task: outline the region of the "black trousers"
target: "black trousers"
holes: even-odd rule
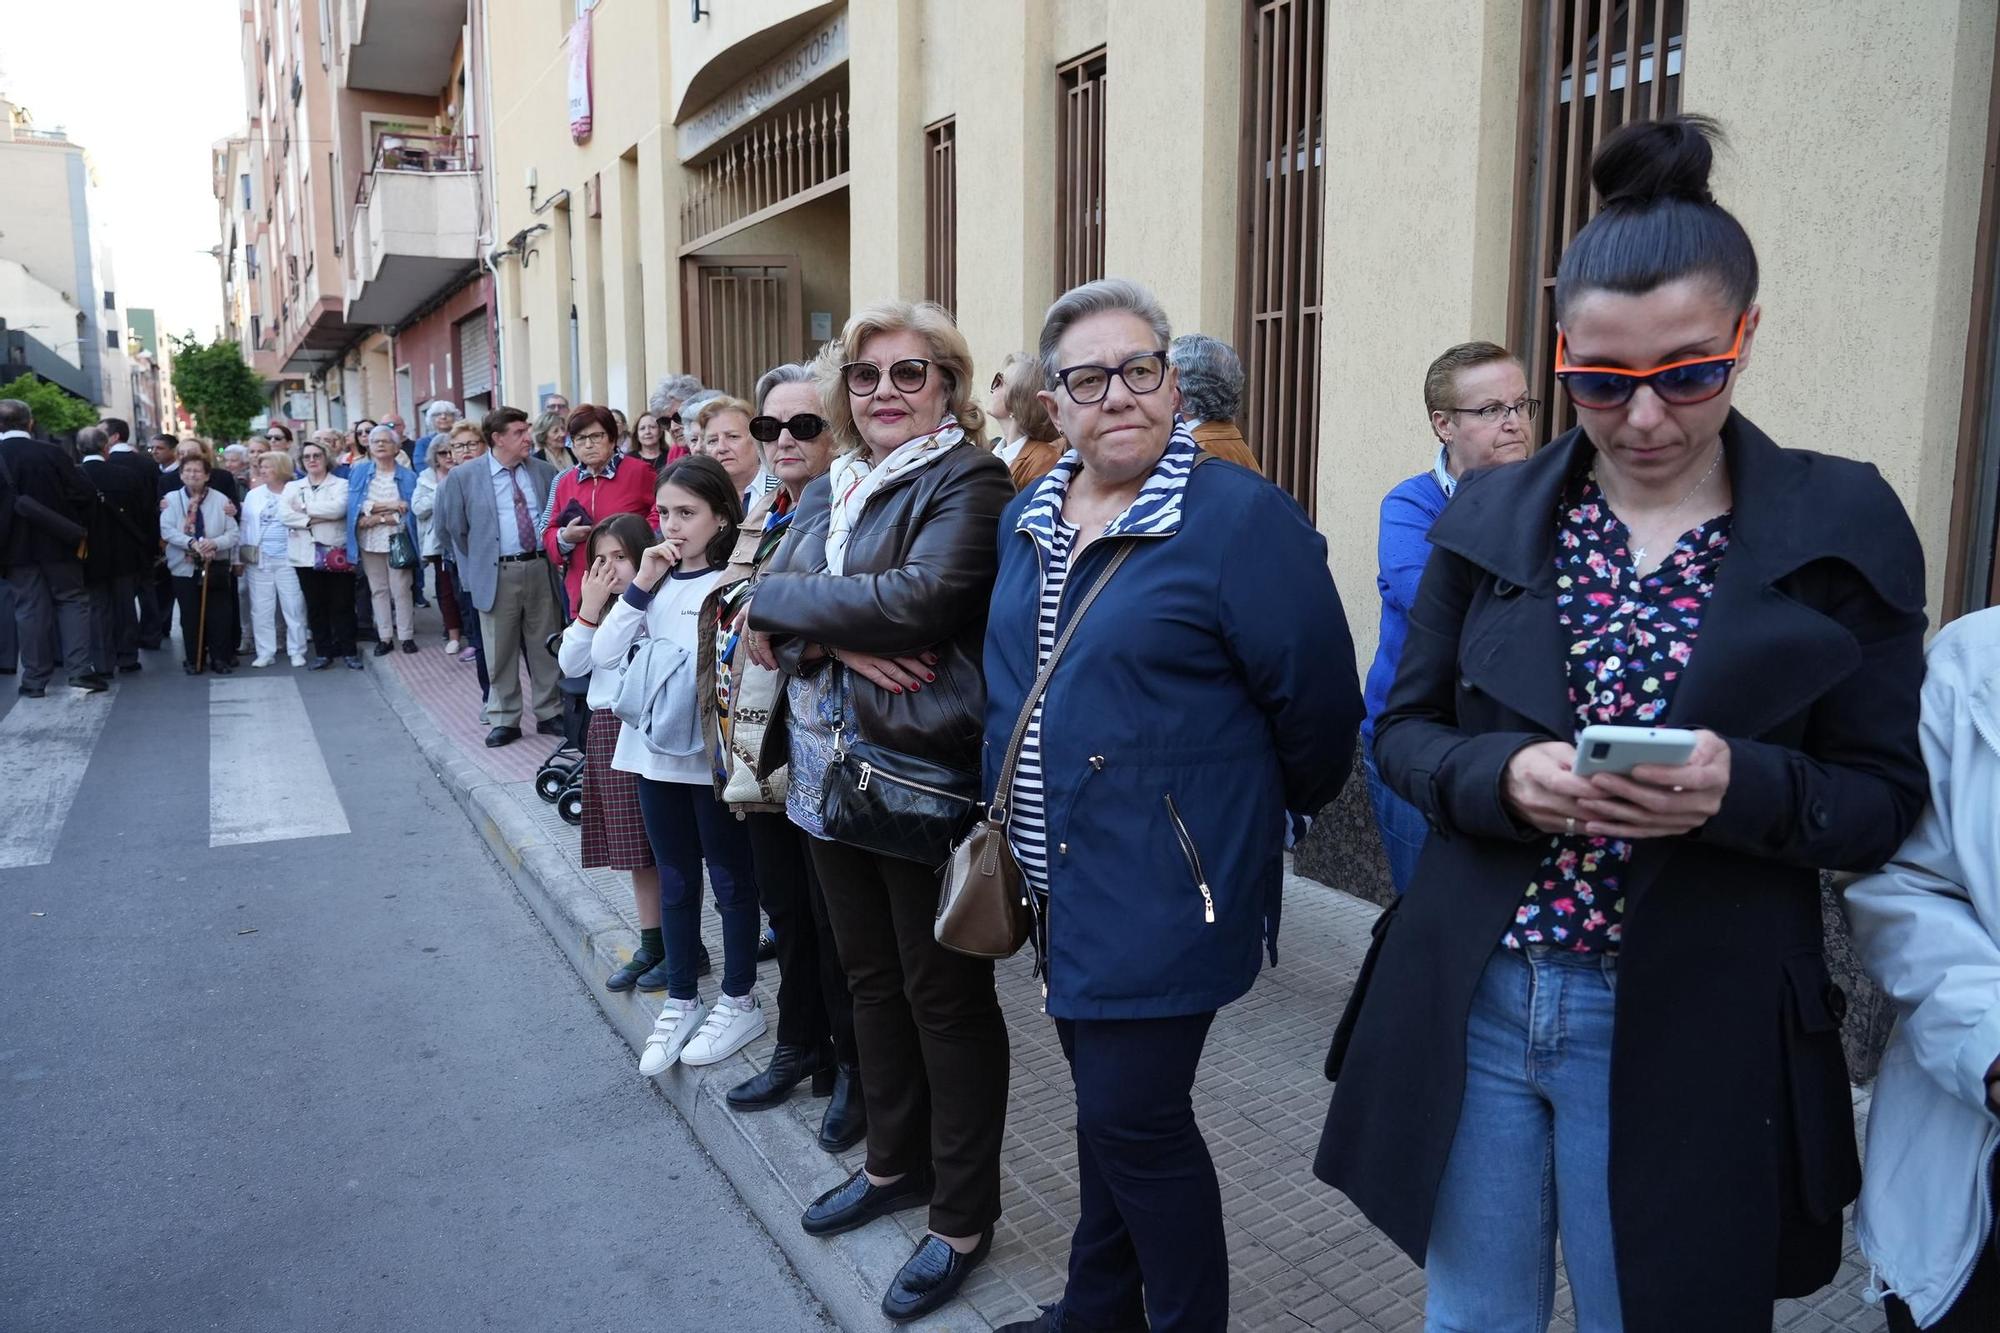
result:
[[[298,573],[302,593],[306,604],[308,622],[315,654],[330,658],[350,656],[355,652],[355,628],[353,603],[355,578],[351,572],[334,573],[301,566]]]
[[[139,644],[149,650],[158,648],[171,631],[174,604],[171,572],[162,559],[135,579],[138,624],[137,631]]]
[[[1991,1333],[2000,1327],[2000,1224],[1996,1224],[1963,1292],[1941,1319],[1930,1326],[1924,1333]],[[1891,1333],[1917,1333],[1918,1327],[1906,1305],[1892,1295],[1885,1303],[1888,1327]],[[1994,1187],[2000,1191],[2000,1157],[1996,1157],[1993,1169]]]
[[[1076,1094],[1079,1207],[1063,1304],[1065,1330],[1111,1333],[1150,1329],[1155,1333],[1222,1333],[1228,1326],[1229,1264],[1217,1175],[1192,1111],[1191,1095],[1195,1074],[1214,1014],[1210,1012],[1169,1018],[1120,1020],[1056,1020],[1059,1039],[1070,1066]]]
[[[179,608],[184,646],[184,662],[198,668],[197,646],[204,648],[209,666],[226,666],[235,655],[236,642],[230,635],[231,622],[235,619],[235,582],[224,563],[214,562],[208,568],[205,619],[200,575],[174,576],[175,595]]]
[[[815,839],[809,845],[852,998],[863,1091],[868,1113],[867,1169],[879,1176],[895,1176],[932,1166],[937,1174],[928,1226],[945,1236],[972,1236],[992,1225],[1000,1214],[1000,1167],[1009,1074],[1008,1037],[996,994],[993,962],[950,952],[934,940],[933,922],[941,886],[940,874],[910,862]]]
[[[745,817],[760,902],[774,929],[780,973],[776,1038],[779,1043],[817,1050],[830,1042],[839,1063],[858,1065],[852,1001],[828,918],[824,896],[807,847],[808,836],[781,813],[751,813]]]
[[[118,667],[138,663],[138,628],[135,615],[135,578],[127,574],[87,585],[90,602],[90,643],[91,669],[98,674],[109,675]]]

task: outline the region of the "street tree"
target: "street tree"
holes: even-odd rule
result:
[[[30,372],[0,386],[0,399],[16,399],[27,403],[34,416],[37,430],[44,435],[67,435],[97,422],[99,414],[94,406],[73,396],[58,386]]]
[[[238,344],[223,338],[205,344],[191,334],[174,338],[173,385],[183,404],[196,417],[203,432],[215,440],[237,440],[248,433],[251,419],[267,408],[261,380],[244,361]]]

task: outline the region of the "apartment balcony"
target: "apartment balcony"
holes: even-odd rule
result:
[[[467,15],[466,0],[351,0],[350,41],[347,54],[347,86],[352,89],[431,96],[438,94],[451,77],[454,56]]]
[[[356,325],[400,325],[463,282],[478,265],[479,207],[475,140],[468,137],[384,136],[372,169],[365,175],[358,189],[349,249],[347,320]]]

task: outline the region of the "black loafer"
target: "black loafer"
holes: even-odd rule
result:
[[[1063,1333],[1067,1330],[1077,1333],[1083,1333],[1065,1321],[1062,1302],[1041,1306],[1036,1318],[1013,1322],[999,1327],[994,1333]],[[1137,1322],[1122,1324],[1110,1327],[1092,1326],[1093,1333],[1147,1333],[1147,1325],[1142,1316]]]
[[[890,1186],[875,1186],[868,1181],[866,1170],[857,1170],[846,1181],[818,1197],[801,1216],[801,1228],[810,1236],[830,1236],[858,1228],[877,1218],[914,1207],[927,1206],[935,1189],[932,1170],[927,1169],[912,1171]]]
[[[46,687],[20,686],[17,691],[19,697],[37,699],[46,697]]]
[[[993,1232],[989,1226],[970,1253],[961,1254],[936,1235],[926,1235],[892,1281],[883,1298],[881,1307],[885,1316],[894,1322],[907,1322],[931,1313],[952,1299],[970,1271],[986,1258],[991,1248]]]
[[[415,654],[419,652],[419,647],[416,642],[410,640],[406,640],[401,643],[401,650],[407,654]]]
[[[105,675],[93,672],[87,672],[70,677],[68,683],[73,688],[92,693],[103,692],[109,689],[110,682]]]
[[[538,720],[536,728],[537,734],[555,736],[563,734],[564,730],[560,717]]]
[[[663,957],[653,961],[652,966],[636,978],[636,987],[640,992],[655,993],[668,988],[668,963]],[[708,976],[712,971],[712,960],[706,945],[702,943],[699,947],[697,961],[697,977]]]
[[[489,748],[500,748],[519,740],[522,734],[520,728],[511,726],[496,726],[490,730],[485,738],[484,745]]]
[[[378,642],[373,650],[373,656],[386,656],[393,652],[395,648],[394,640],[383,640]]]
[[[307,670],[316,671],[327,669],[332,663],[331,658],[324,656],[315,656],[309,660]]]
[[[607,978],[605,985],[608,991],[621,992],[631,990],[642,975],[661,961],[658,957],[639,952]]]

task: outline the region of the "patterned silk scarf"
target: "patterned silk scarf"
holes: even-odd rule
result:
[[[827,571],[838,576],[844,573],[844,558],[852,528],[870,498],[891,482],[921,470],[966,439],[954,415],[948,413],[936,432],[914,438],[897,448],[871,469],[865,448],[841,456],[833,465],[830,476],[831,487],[829,525],[825,549]]]

